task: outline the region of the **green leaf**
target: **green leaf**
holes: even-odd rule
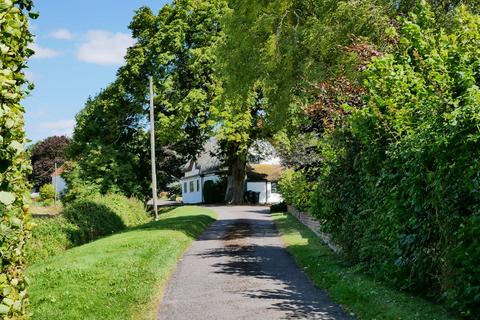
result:
[[[0,314],[5,314],[9,313],[10,309],[9,307],[3,304],[0,304]]]
[[[8,205],[12,204],[15,200],[16,198],[14,194],[10,192],[1,191],[0,194],[0,202],[4,204],[4,205]]]

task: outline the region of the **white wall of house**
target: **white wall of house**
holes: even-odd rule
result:
[[[214,181],[216,182],[220,180],[218,176],[214,174],[207,175],[203,177],[194,174],[197,170],[194,166],[193,170],[186,173],[184,178],[181,178],[183,203],[190,204],[203,203],[203,186],[206,181]],[[261,181],[263,182],[247,182],[247,191],[259,192],[259,204],[265,204],[278,203],[282,201],[282,197],[277,191],[275,182]]]
[[[197,175],[195,176],[190,174],[186,175],[187,176],[181,179],[182,189],[182,195],[183,203],[189,204],[202,203],[203,201],[203,186],[206,181],[212,181],[216,182],[219,181],[219,177],[216,175],[208,175],[201,177]]]
[[[282,198],[280,194],[275,189],[275,183],[273,183],[274,185],[273,191],[272,193],[272,182],[268,182],[262,181],[264,182],[247,182],[247,191],[259,192],[260,193],[259,198],[259,203],[261,204],[265,204],[278,203],[282,201]]]
[[[62,193],[67,187],[66,181],[60,176],[52,176],[52,185],[57,189],[55,190],[59,193]]]
[[[203,202],[202,195],[202,185],[200,176],[194,176],[192,177],[186,177],[182,179],[182,196],[183,202],[188,204],[201,203]]]

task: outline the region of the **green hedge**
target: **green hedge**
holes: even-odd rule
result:
[[[94,195],[88,198],[76,200],[67,206],[59,217],[35,219],[37,225],[33,231],[32,237],[27,244],[27,256],[29,263],[34,263],[64,251],[70,248],[90,242],[99,238],[122,230],[128,227],[134,227],[148,222],[151,220],[144,207],[142,202],[138,200],[115,194],[107,195]]]
[[[480,313],[480,178],[480,16],[471,14],[462,8],[453,13],[449,29],[439,29],[429,8],[424,8],[408,20],[402,21],[399,35],[393,30],[387,30],[396,46],[393,52],[374,59],[365,73],[366,106],[354,112],[344,126],[322,138],[323,165],[311,211],[324,221],[326,229],[342,247],[347,258],[378,278],[382,278],[403,289],[420,293],[447,303],[465,318],[476,318]]]
[[[122,230],[127,227],[131,227],[148,222],[149,218],[145,210],[143,203],[138,200],[115,194],[107,195],[95,195],[75,201],[67,206],[63,212],[64,217],[79,228],[77,235],[82,243],[85,243],[96,239]]]
[[[35,18],[36,14],[31,13],[32,0],[13,0],[9,1],[1,0],[0,5],[0,134],[0,319],[19,319],[24,317],[26,304],[28,304],[27,283],[23,275],[25,267],[24,245],[31,228],[29,221],[28,209],[25,205],[24,200],[29,189],[26,178],[31,168],[24,147],[26,143],[24,125],[24,108],[19,104],[25,95],[24,89],[29,86],[25,76],[26,60],[34,53],[27,47],[34,40],[28,29],[29,17]]]
[[[74,235],[79,233],[79,227],[69,222],[62,216],[58,216],[53,218],[38,218],[33,220],[36,225],[32,233],[32,236],[27,243],[26,248],[26,256],[29,264],[30,264],[40,261],[64,251],[80,243],[77,238],[75,240]]]
[[[301,171],[295,171],[291,169],[286,169],[282,174],[281,180],[279,182],[279,189],[283,199],[287,203],[294,206],[298,209],[302,211],[308,211],[314,188],[314,183],[307,181],[303,172]]]
[[[222,179],[219,181],[214,181],[216,182],[209,180],[205,181],[203,189],[204,202],[208,204],[210,204],[221,203],[225,201],[226,183],[226,179]]]

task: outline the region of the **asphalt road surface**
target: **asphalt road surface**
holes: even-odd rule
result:
[[[167,287],[159,310],[158,319],[167,320],[228,319],[351,319],[341,308],[330,300],[326,293],[313,285],[284,248],[275,226],[267,209],[260,207],[234,206],[212,207],[218,214],[218,219],[192,246],[182,258]]]

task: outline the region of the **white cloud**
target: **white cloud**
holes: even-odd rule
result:
[[[71,136],[73,132],[74,127],[76,123],[75,120],[60,120],[58,121],[48,122],[44,122],[39,124],[39,128],[48,131],[48,135],[62,135]]]
[[[123,64],[127,48],[133,45],[135,42],[130,35],[123,33],[114,33],[102,30],[91,30],[87,32],[85,42],[80,45],[77,52],[77,58],[82,61],[95,64],[104,65],[119,65]]]
[[[74,34],[67,29],[65,28],[62,28],[55,30],[49,34],[50,37],[61,40],[71,40],[74,38]]]
[[[35,53],[32,57],[34,59],[47,59],[56,57],[60,55],[60,52],[53,49],[42,47],[35,43],[33,43],[29,46],[33,51],[34,49]]]

